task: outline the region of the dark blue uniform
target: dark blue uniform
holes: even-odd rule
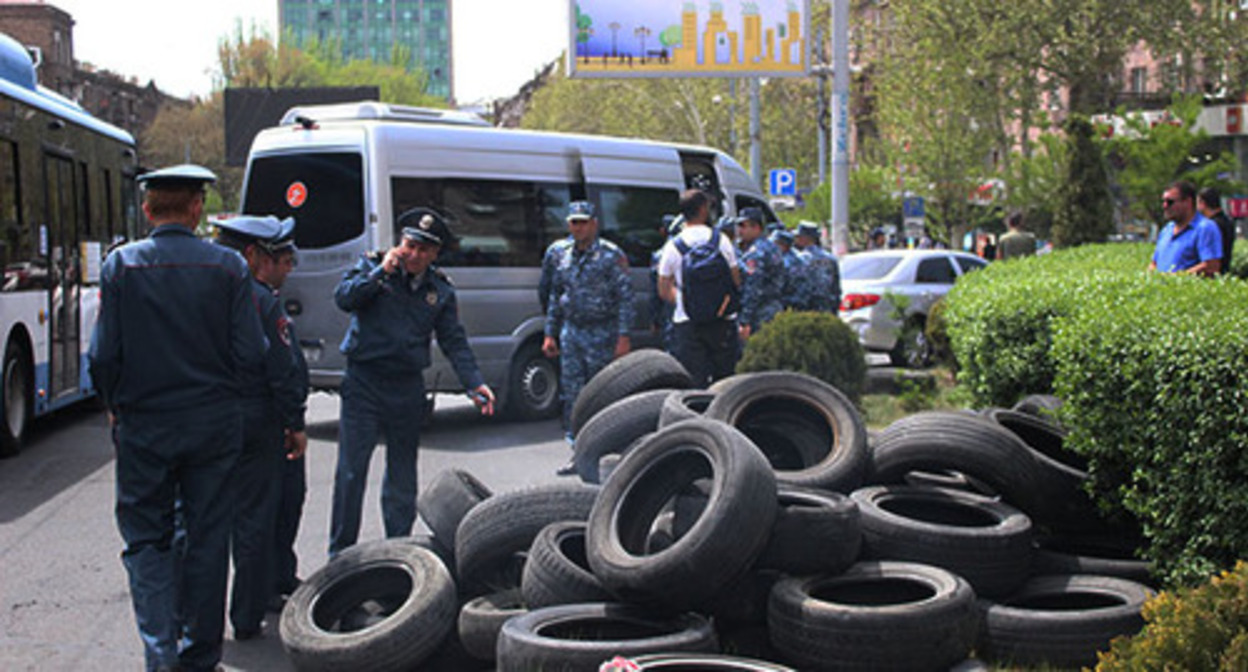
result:
[[[348,361],[341,388],[340,443],[334,490],[329,549],[331,556],[354,544],[358,537],[369,461],[380,434],[386,434],[386,467],[382,495],[382,514],[387,537],[408,536],[415,521],[417,488],[416,465],[420,426],[426,403],[422,371],[430,365],[430,342],[433,334],[467,390],[484,385],[459,318],[455,291],[447,276],[433,266],[418,278],[401,269],[391,274],[384,273],[381,254],[365,255],[353,269],[347,272],[335,292],[336,306],[351,313],[350,325],[340,349]]]
[[[91,343],[90,364],[92,379],[115,418],[117,502],[116,516],[125,547],[123,557],[148,667],[179,666],[185,669],[211,669],[220,658],[227,574],[230,506],[225,487],[241,451],[240,372],[261,367],[265,346],[246,264],[236,252],[197,239],[187,227],[168,223],[157,227],[149,238],[116,249],[104,263],[101,274],[101,312]],[[186,552],[174,551],[175,500],[180,500]]]
[[[798,255],[802,256],[809,274],[809,293],[805,295],[807,300],[806,309],[821,312],[837,313],[839,308],[841,293],[839,273],[839,264],[835,256],[815,243],[803,249]]]
[[[285,457],[285,432],[304,430],[304,414],[308,385],[301,352],[291,330],[290,321],[272,287],[253,279],[255,301],[268,344],[264,367],[243,371],[243,451],[233,480],[235,513],[233,525],[232,550],[235,568],[230,607],[230,618],[236,633],[258,633],[274,585],[275,557],[274,539],[281,496]]]
[[[650,270],[651,293],[649,305],[652,326],[660,335],[660,341],[663,350],[669,353],[675,352],[676,341],[673,317],[675,308],[674,304],[663,301],[658,292],[658,266],[662,251],[661,248],[652,252]]]
[[[306,483],[306,458],[301,456],[294,460],[284,459],[280,468],[278,505],[273,539],[275,543],[272,591],[272,595],[289,595],[299,586],[297,557],[294,547],[300,525],[307,488]],[[305,400],[308,393],[308,369],[296,332],[295,326],[292,321],[287,327],[297,372],[297,378],[302,384],[301,394]]]

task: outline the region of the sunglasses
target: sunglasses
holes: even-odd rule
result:
[[[1163,206],[1168,207],[1176,203],[1178,199],[1166,198],[1162,199]]]

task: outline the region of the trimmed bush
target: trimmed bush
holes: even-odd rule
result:
[[[1053,320],[1078,313],[1091,301],[1122,297],[1145,274],[1151,249],[1148,245],[1118,245],[1087,246],[1041,256],[992,263],[985,269],[960,279],[946,299],[945,320],[958,370],[959,384],[966,387],[976,405],[1009,407],[1027,394],[1051,392],[1057,368],[1050,355]]]
[[[865,382],[867,366],[865,356],[856,334],[842,321],[833,314],[813,312],[800,312],[787,310],[782,312],[756,334],[749,339],[736,369],[740,373],[780,370],[800,372],[817,378],[831,385],[857,403]]]
[[[1131,512],[1142,524],[1150,543],[1147,555],[1171,582],[1198,581],[1248,555],[1248,385],[1248,284],[1233,278],[1215,280],[1151,273],[1137,278],[1132,292],[1089,299],[1085,311],[1057,322],[1053,331],[1052,359],[1058,368],[1053,391],[1066,402],[1058,415],[1070,430],[1066,444],[1089,459],[1099,494],[1112,506]]]
[[[1181,670],[1202,670],[1236,672],[1248,669],[1248,564],[1240,561],[1233,571],[1227,572],[1196,588],[1159,594],[1145,603],[1143,610],[1146,627],[1135,637],[1115,639],[1107,653],[1101,655],[1097,672],[1123,672]]]

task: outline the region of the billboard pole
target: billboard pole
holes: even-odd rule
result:
[[[849,199],[849,75],[848,40],[849,0],[832,0],[831,32],[832,38],[833,80],[831,107],[833,146],[831,157],[830,211],[832,234],[832,251],[838,256],[846,254],[848,247]]]
[[[750,165],[751,175],[756,186],[761,186],[761,134],[760,111],[760,83],[758,77],[749,79],[749,87],[750,101],[749,105],[750,115],[749,125],[750,147]]]

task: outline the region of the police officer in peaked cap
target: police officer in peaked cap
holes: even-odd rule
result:
[[[293,591],[292,583],[297,583],[293,547],[306,488],[306,476],[303,457],[307,444],[304,416],[308,386],[307,368],[292,324],[278,298],[278,291],[295,264],[295,220],[243,215],[214,221],[218,242],[242,253],[252,274],[255,302],[268,344],[264,367],[243,371],[243,451],[232,482],[235,511],[232,528],[232,551],[235,570],[229,613],[236,641],[255,638],[261,634],[263,615],[272,597]]]
[[[448,226],[440,214],[428,208],[414,208],[399,215],[396,229],[401,231],[400,241],[388,251],[364,255],[353,269],[347,272],[335,291],[336,306],[352,315],[340,349],[348,361],[341,389],[340,438],[333,497],[329,550],[331,557],[357,542],[370,457],[381,434],[386,436],[386,468],[381,499],[386,537],[409,537],[416,517],[418,434],[426,407],[422,371],[430,365],[430,340],[434,335],[466,390],[485,416],[494,414],[494,395],[481,376],[458,313],[455,290],[449,278],[434,263],[442,246],[452,241]]]
[[[205,185],[216,180],[210,170],[186,164],[146,173],[136,180],[145,187],[143,210],[154,228],[148,238],[115,248],[103,264],[100,281],[101,307],[89,354],[91,376],[110,413],[116,447],[116,519],[125,546],[122,557],[130,579],[130,590],[148,668],[213,669],[221,659],[230,523],[229,478],[242,450],[242,381],[237,372],[262,368],[266,347],[246,262],[234,251],[199,239],[193,233],[204,213]],[[181,523],[175,526],[175,501],[181,503]],[[174,546],[175,531],[185,533],[181,547]]]
[[[793,232],[781,227],[770,234],[769,238],[777,247],[780,251],[784,267],[784,283],[783,302],[785,308],[797,310],[806,310],[805,296],[808,292],[805,288],[808,283],[804,271],[805,264],[803,259],[794,248],[794,237]]]

